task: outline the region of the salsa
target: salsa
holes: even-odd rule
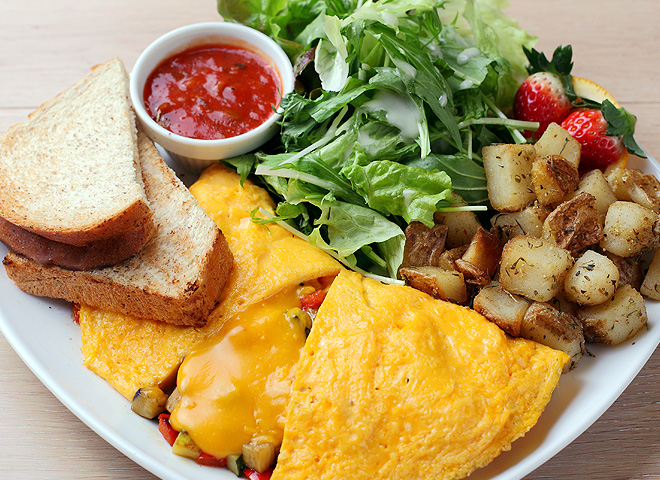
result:
[[[218,139],[236,136],[256,128],[272,115],[280,103],[281,81],[274,67],[264,58],[249,49],[229,44],[209,44],[190,48],[166,59],[151,73],[146,82],[143,96],[146,109],[155,121],[172,132],[182,136],[198,139]]]

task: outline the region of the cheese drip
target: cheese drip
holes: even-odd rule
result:
[[[244,310],[228,319],[218,333],[202,342],[186,357],[179,370],[177,382],[182,398],[170,419],[175,429],[187,431],[202,451],[220,458],[241,453],[243,445],[253,438],[281,445],[284,425],[284,414],[300,353],[305,341],[305,326],[295,318],[288,318],[287,311],[300,305],[297,285],[289,285],[272,296],[249,306]]]

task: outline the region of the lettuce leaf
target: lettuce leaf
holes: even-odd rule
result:
[[[283,45],[292,58],[304,52],[298,79],[309,89],[288,95],[282,102],[283,114],[279,138],[251,159],[250,167],[279,201],[277,217],[308,235],[309,241],[334,253],[350,265],[395,278],[403,253],[405,225],[416,220],[431,226],[434,212],[454,204],[456,194],[475,208],[488,206],[485,176],[480,155],[482,146],[495,142],[519,142],[524,140],[517,130],[524,126],[508,121],[500,109],[509,104],[527,62],[522,46],[531,47],[536,40],[503,13],[508,2],[501,0],[218,0],[218,11],[224,16],[265,31]]]

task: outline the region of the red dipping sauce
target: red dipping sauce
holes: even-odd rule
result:
[[[258,54],[245,48],[229,44],[211,44],[190,48],[165,60],[151,73],[146,82],[143,97],[146,110],[156,122],[173,133],[194,139],[218,139],[236,136],[256,128],[271,116],[280,104],[281,80],[274,66]]]

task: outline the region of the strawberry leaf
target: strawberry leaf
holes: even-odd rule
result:
[[[606,134],[612,136],[621,136],[623,143],[629,152],[643,158],[646,158],[645,153],[637,143],[633,137],[636,123],[636,117],[622,108],[618,108],[610,101],[606,99],[602,104],[601,108],[604,119],[607,121],[607,127]]]
[[[558,74],[569,76],[573,67],[572,56],[572,48],[570,44],[564,47],[560,46],[556,48],[553,54],[552,62]]]
[[[534,49],[523,48],[529,62],[527,69],[530,75],[539,72],[549,72],[557,74],[561,76],[569,76],[573,66],[572,57],[572,47],[568,45],[564,47],[560,46],[555,49],[551,62],[544,54]]]

